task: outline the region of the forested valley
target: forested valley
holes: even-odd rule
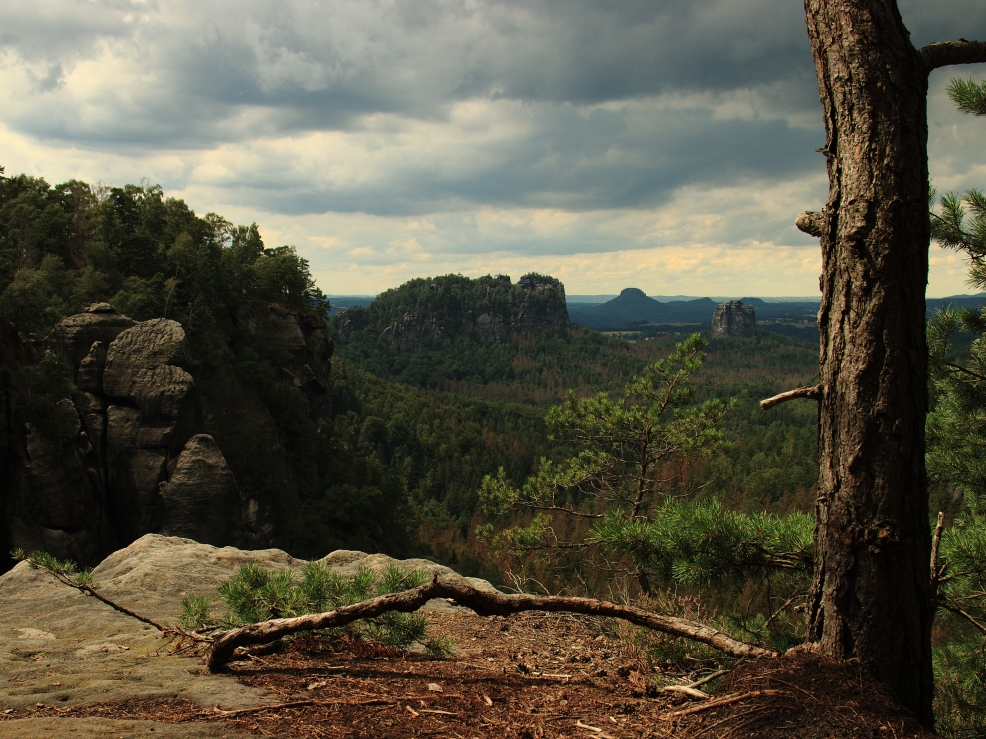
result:
[[[84,564],[127,542],[129,522],[112,513],[114,476],[84,408],[95,395],[82,387],[88,346],[73,360],[53,338],[84,311],[159,328],[158,319],[177,322],[187,345],[175,363],[195,379],[195,408],[176,448],[135,441],[135,454],[162,449],[161,490],[173,485],[178,451],[195,432],[211,436],[240,487],[240,526],[215,544],[278,548],[310,560],[340,548],[428,558],[505,587],[643,601],[679,615],[709,620],[744,639],[783,649],[804,638],[798,603],[811,571],[811,521],[817,477],[817,406],[797,401],[761,411],[760,400],[817,382],[818,344],[763,330],[755,337],[715,339],[682,333],[625,341],[568,322],[562,285],[549,276],[432,277],[387,290],[371,305],[334,314],[306,263],[291,246],[265,246],[256,225],[235,225],[215,214],[199,215],[155,186],[103,187],[76,181],[60,184],[0,171],[0,329],[7,432],[3,445],[3,550],[59,541]],[[936,411],[931,417],[933,508],[955,532],[943,548],[955,562],[976,562],[983,548],[975,501],[982,474],[973,449],[962,455],[956,441],[981,413],[981,346],[967,341],[985,331],[976,311],[944,311],[931,323]],[[982,650],[976,646],[977,615],[943,620],[937,633],[942,709],[967,735],[982,726]],[[586,442],[604,420],[650,402],[652,426],[673,453],[657,453],[649,470]],[[82,504],[98,534],[59,524],[55,489],[72,481],[70,458],[91,472]],[[967,205],[981,221],[986,207],[976,193],[944,202],[937,238],[962,248]],[[652,486],[642,515],[619,519],[623,499],[599,493],[634,474]],[[654,659],[708,663],[714,657],[657,641]],[[967,569],[941,593],[942,604],[976,594]],[[162,504],[151,496],[141,519],[144,532],[155,531]],[[60,461],[60,477],[37,473],[38,451]],[[295,342],[282,352],[287,329]],[[630,429],[632,413],[618,422]]]
[[[235,226],[213,213],[201,218],[154,186],[97,187],[74,181],[53,187],[36,177],[10,176],[0,180],[0,263],[3,269],[0,315],[6,328],[5,355],[16,392],[30,374],[32,396],[55,405],[76,379],[44,362],[43,339],[59,321],[93,303],[106,302],[136,321],[167,317],[180,323],[186,332],[203,409],[203,430],[214,436],[241,484],[268,486],[270,498],[285,497],[278,480],[262,480],[264,463],[281,444],[300,505],[275,509],[270,542],[309,558],[339,547],[430,555],[497,579],[488,561],[482,566],[470,532],[483,520],[476,495],[483,477],[504,467],[516,483],[535,471],[539,458],[564,455],[563,442],[550,440],[543,413],[571,388],[581,397],[618,390],[646,364],[672,349],[676,336],[630,344],[577,326],[525,334],[508,332],[503,341],[483,341],[467,334],[425,338],[412,348],[386,340],[377,324],[346,330],[360,309],[341,313],[328,330],[337,345],[331,368],[328,356],[313,356],[312,368],[328,388],[324,403],[280,375],[262,345],[264,338],[245,330],[242,315],[274,302],[316,324],[324,322],[327,303],[304,261],[291,247],[265,247],[256,226]],[[813,378],[815,347],[767,332],[757,339],[713,343],[707,365],[697,378],[701,394],[739,400],[724,422],[731,443],[723,454],[687,473],[708,495],[726,496],[732,505],[783,511],[808,504],[815,474],[812,410],[792,405],[764,415],[755,404],[761,398]],[[268,438],[257,440],[229,418],[229,399],[237,392],[249,392]],[[432,296],[423,280],[382,295],[387,321],[420,308],[421,292]],[[449,311],[467,311],[484,283],[450,275],[440,279],[462,304],[441,297]],[[48,415],[31,402],[16,413]]]

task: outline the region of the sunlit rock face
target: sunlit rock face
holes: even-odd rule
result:
[[[712,338],[737,337],[749,338],[756,334],[755,306],[748,306],[737,300],[719,304],[716,308],[712,320]]]

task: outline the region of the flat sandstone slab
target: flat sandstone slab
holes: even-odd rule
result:
[[[217,724],[172,724],[150,721],[119,720],[100,718],[30,718],[0,722],[0,734],[6,739],[103,739],[108,736],[118,739],[129,739],[133,737],[156,737],[160,739],[246,739],[260,735],[239,733]]]
[[[0,711],[43,706],[61,708],[130,699],[183,699],[206,708],[238,709],[271,703],[271,699],[263,690],[248,686],[227,675],[207,675],[199,658],[177,657],[155,629],[119,613],[104,604],[62,584],[47,573],[21,563],[0,578]],[[216,589],[242,566],[254,562],[271,569],[300,568],[304,563],[279,550],[244,551],[230,547],[218,548],[181,538],[148,535],[106,558],[92,573],[102,595],[165,626],[176,623],[183,598],[191,592],[208,596],[219,606]],[[328,567],[352,575],[360,565],[377,571],[396,561],[384,556],[347,551],[332,553],[325,560]],[[54,720],[41,718],[0,721],[0,736],[65,736],[69,726],[86,728],[93,719],[69,719],[57,732],[11,733],[15,726],[36,726],[29,722]],[[404,565],[448,572],[447,568],[417,559]],[[213,729],[185,724],[185,730],[207,732]],[[221,736],[213,733],[185,734],[181,736]]]

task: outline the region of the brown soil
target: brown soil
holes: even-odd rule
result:
[[[651,674],[606,633],[597,621],[562,615],[526,614],[511,618],[481,618],[466,612],[429,612],[434,632],[451,634],[458,646],[454,657],[437,659],[351,642],[331,651],[318,639],[297,640],[281,653],[233,663],[230,672],[244,684],[265,689],[274,704],[230,712],[173,699],[136,699],[58,708],[42,704],[0,712],[0,720],[40,717],[99,717],[180,723],[215,722],[237,732],[275,737],[455,737],[485,739],[575,737],[590,739],[725,737],[792,737],[822,739],[932,737],[850,665],[841,665],[801,651],[779,659],[743,662],[722,681],[708,702],[655,691]]]

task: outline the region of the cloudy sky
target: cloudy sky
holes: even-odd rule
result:
[[[797,213],[822,206],[826,190],[820,105],[799,0],[1,0],[0,19],[0,166],[59,182],[72,178],[115,185],[146,180],[185,200],[199,213],[215,211],[238,223],[258,222],[267,245],[293,244],[309,259],[322,289],[329,294],[373,294],[417,275],[543,272],[562,278],[569,293],[613,293],[632,285],[650,294],[815,296],[820,265],[817,242],[793,228]],[[986,77],[986,65],[935,72],[930,95],[931,171],[939,191],[986,186],[986,121],[957,114],[943,91],[952,75]],[[915,44],[961,37],[986,39],[986,4],[980,0],[899,0]],[[933,247],[929,296],[967,292],[962,261]]]

